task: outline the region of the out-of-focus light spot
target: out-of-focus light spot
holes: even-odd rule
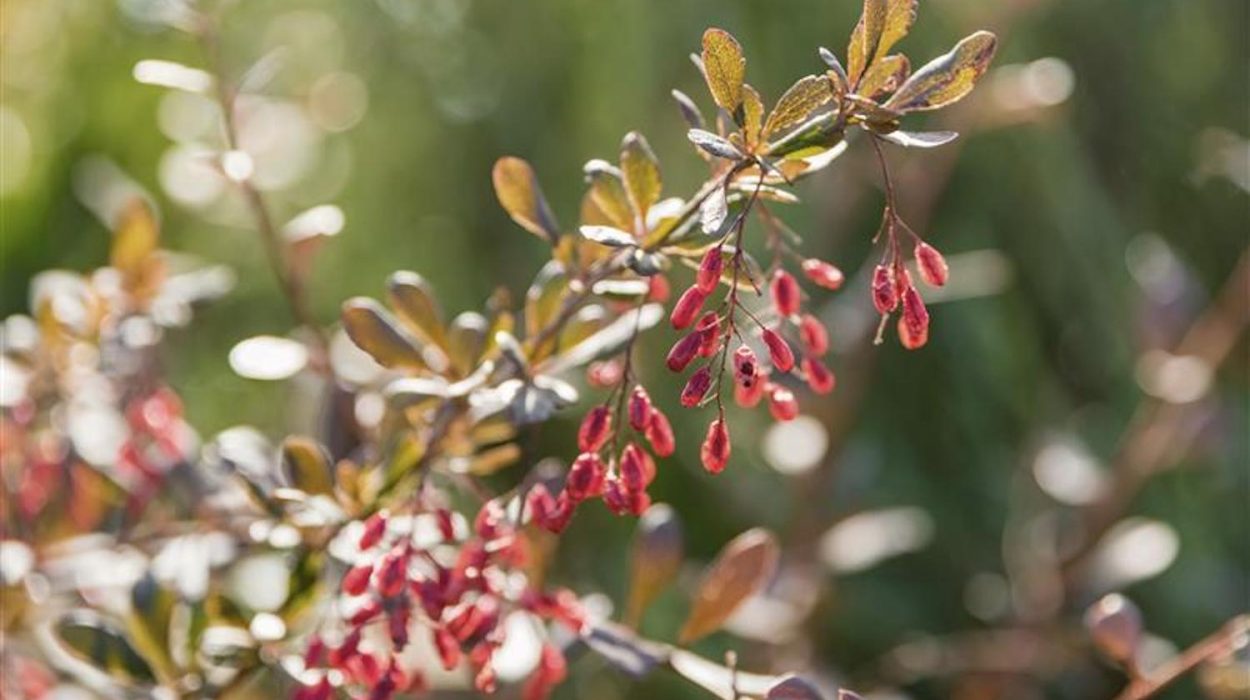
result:
[[[1071,505],[1082,505],[1096,501],[1105,493],[1107,482],[1097,460],[1081,442],[1070,436],[1055,436],[1040,449],[1033,463],[1034,478],[1043,491],[1059,502]]]
[[[337,235],[343,228],[345,224],[345,217],[343,211],[337,205],[319,205],[303,212],[292,218],[283,228],[284,237],[291,241],[297,241],[316,236],[330,236]]]
[[[147,59],[137,62],[133,69],[134,79],[141,83],[196,93],[206,93],[212,88],[213,78],[208,72],[177,63],[163,60]]]
[[[971,577],[964,588],[963,599],[966,608],[974,616],[984,621],[993,621],[1001,618],[1009,612],[1011,596],[1009,584],[1004,577],[996,573],[982,572]]]
[[[492,656],[492,664],[501,682],[513,683],[528,677],[538,665],[541,657],[541,640],[538,635],[536,622],[529,613],[518,611],[510,614],[505,620],[505,632],[503,644],[496,649]]]
[[[1214,378],[1214,370],[1207,362],[1197,356],[1183,356],[1173,355],[1161,350],[1154,350],[1144,354],[1137,363],[1135,373],[1137,381],[1145,392],[1168,403],[1179,404],[1191,403],[1200,399],[1208,393]]]
[[[254,639],[260,642],[271,642],[280,640],[286,636],[286,624],[280,617],[271,613],[259,613],[254,616],[249,625],[249,631]]]
[[[4,154],[0,161],[0,197],[11,194],[19,190],[27,178],[32,162],[32,142],[31,135],[22,117],[16,110],[0,105],[0,153]]]
[[[6,586],[13,586],[22,580],[33,567],[35,560],[33,550],[25,544],[16,540],[5,540],[0,542],[0,581]]]
[[[1061,59],[1053,57],[1046,57],[1034,61],[1027,66],[1022,77],[1024,89],[1031,100],[1039,106],[1051,106],[1063,103],[1071,96],[1075,85],[1075,76],[1069,64]]]
[[[916,507],[898,507],[856,514],[835,525],[822,537],[820,548],[822,560],[835,571],[849,573],[866,570],[889,558],[920,549],[931,540],[934,528],[931,517],[923,510]]]
[[[828,435],[823,425],[817,419],[804,415],[790,421],[773,423],[766,432],[763,441],[763,451],[765,459],[780,473],[792,475],[809,472],[818,465],[824,456],[828,447]]]
[[[148,193],[111,160],[98,154],[84,157],[75,167],[73,174],[73,190],[78,199],[110,230],[116,226],[120,213],[137,198],[152,201]],[[153,211],[159,210],[153,205]]]
[[[1094,555],[1092,571],[1093,578],[1100,590],[1118,590],[1138,581],[1154,577],[1166,570],[1176,559],[1180,546],[1179,536],[1173,527],[1161,521],[1135,517],[1123,520],[1111,529],[1100,542]]]
[[[246,339],[235,345],[229,353],[228,360],[231,367],[236,373],[245,378],[273,381],[289,378],[304,368],[308,359],[308,351],[302,343],[290,339],[273,336],[262,335]]]
[[[237,598],[241,604],[255,610],[269,612],[277,610],[287,599],[289,592],[288,580],[289,576],[284,556],[279,554],[263,554],[249,557],[240,561],[232,568],[229,583],[231,594]]]
[[[1250,140],[1226,129],[1213,127],[1203,130],[1199,137],[1197,145],[1197,165],[1194,178],[1200,182],[1212,176],[1222,177],[1227,179],[1242,190],[1250,192]]]
[[[187,145],[176,145],[164,151],[158,167],[158,178],[162,187],[171,198],[183,204],[194,207],[201,207],[209,205],[220,198],[226,184],[220,173],[211,164],[212,153],[204,148]]]
[[[221,168],[226,177],[235,182],[244,182],[251,177],[255,170],[253,159],[248,153],[240,150],[232,150],[221,154]]]
[[[179,142],[192,142],[211,136],[215,136],[220,112],[215,102],[202,95],[178,91],[172,91],[165,94],[158,105],[157,118],[159,129],[171,140]]]
[[[1156,234],[1146,233],[1134,237],[1128,244],[1125,250],[1125,262],[1129,272],[1147,295],[1154,301],[1161,304],[1168,304],[1179,298],[1185,287],[1185,270],[1182,263],[1165,240]]]
[[[337,67],[342,61],[346,42],[338,22],[328,12],[312,9],[299,9],[275,17],[267,28],[263,43],[268,48],[283,47],[293,53],[286,65],[286,70],[291,72],[313,70],[320,72]]]
[[[303,109],[291,103],[252,96],[240,101],[239,149],[250,156],[254,170],[250,178],[257,187],[267,190],[281,189],[294,184],[311,170],[319,159],[321,133],[309,120]]]
[[[362,427],[371,428],[378,426],[385,415],[386,409],[386,403],[382,395],[376,392],[365,392],[358,395],[355,405],[355,416],[358,422]]]
[[[369,384],[384,373],[386,369],[379,365],[366,353],[355,345],[346,334],[340,330],[333,337],[330,347],[330,362],[336,376],[349,383],[361,386]]]
[[[360,78],[351,73],[339,71],[324,75],[313,84],[308,96],[308,107],[311,118],[319,126],[327,131],[336,132],[346,131],[360,122],[367,110],[368,92],[366,85]]]
[[[67,415],[69,435],[76,451],[89,464],[100,466],[112,466],[128,435],[128,430],[126,422],[122,415],[106,403],[93,401],[80,400],[71,403]]]
[[[8,408],[14,407],[25,398],[29,380],[29,372],[14,361],[5,356],[0,355],[0,406]]]

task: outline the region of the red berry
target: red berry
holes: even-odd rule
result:
[[[787,421],[792,420],[798,415],[799,409],[797,401],[790,389],[774,384],[769,387],[768,394],[770,412],[774,419],[780,421]]]
[[[671,291],[670,286],[665,276],[656,274],[650,278],[648,300],[657,303],[665,303],[669,299]]]
[[[590,385],[597,388],[606,388],[614,386],[619,383],[623,375],[622,363],[615,359],[603,361],[593,362],[587,367],[587,380]]]
[[[375,546],[381,541],[386,529],[386,515],[382,512],[378,512],[368,518],[365,523],[364,530],[360,538],[358,545],[361,550],[368,550]]]
[[[883,265],[877,265],[874,269],[872,280],[872,292],[874,306],[879,313],[884,315],[892,312],[898,306],[898,295],[895,288],[894,276],[891,269]]]
[[[745,388],[749,388],[758,381],[758,360],[753,350],[745,344],[736,349],[733,358],[735,382]]]
[[[693,408],[701,402],[711,385],[711,373],[709,367],[703,366],[692,375],[680,394],[680,402],[684,407]]]
[[[565,490],[573,500],[578,501],[597,496],[602,492],[606,468],[597,453],[583,453],[578,456],[570,467],[565,484]]]
[[[710,357],[716,353],[720,347],[720,318],[715,312],[707,312],[701,317],[696,325],[696,333],[700,334],[701,340],[698,352],[701,357]]]
[[[798,312],[801,302],[800,290],[797,282],[791,274],[783,269],[777,269],[774,274],[771,284],[771,293],[774,306],[780,316],[785,317],[791,316]]]
[[[814,356],[822,356],[828,351],[828,333],[824,325],[814,316],[807,314],[801,318],[798,329],[801,341],[807,354]]]
[[[700,453],[702,464],[707,471],[713,474],[718,474],[726,467],[731,453],[731,444],[728,431],[723,419],[717,418],[710,423]]]
[[[648,423],[645,435],[656,455],[662,457],[670,456],[675,450],[675,440],[672,427],[665,414],[656,408],[652,406],[650,419]]]
[[[904,293],[902,301],[903,310],[900,319],[907,332],[899,335],[904,338],[904,345],[912,349],[922,346],[927,339],[929,320],[929,315],[919,292],[913,287],[909,287]],[[914,343],[914,347],[907,344]]]
[[[758,404],[765,392],[766,383],[763,376],[757,376],[756,380],[748,387],[739,383],[735,385],[734,397],[737,404],[745,408],[751,408]]]
[[[806,276],[815,284],[826,289],[835,290],[841,287],[844,281],[844,275],[838,268],[827,262],[813,258],[802,261],[802,269]]]
[[[599,406],[590,410],[583,419],[578,432],[578,447],[581,452],[595,452],[601,448],[610,435],[612,418],[610,410],[604,406]]]
[[[343,579],[342,584],[343,591],[349,595],[354,596],[358,596],[362,594],[367,590],[370,578],[373,572],[373,568],[371,564],[360,564],[348,570]]]
[[[805,357],[802,363],[803,370],[807,377],[807,383],[812,390],[819,394],[826,394],[832,392],[836,384],[836,379],[833,372],[819,360],[813,357]]]
[[[401,550],[397,549],[384,556],[378,567],[377,577],[378,589],[384,597],[393,597],[403,591],[407,581],[407,555]]]
[[[674,305],[670,317],[671,324],[676,329],[682,329],[688,327],[694,320],[706,300],[706,293],[696,286],[686,290]]]
[[[720,280],[723,268],[723,260],[721,247],[717,246],[707,250],[702,259],[696,277],[696,285],[705,295],[711,294]]]
[[[921,277],[927,284],[936,287],[942,287],[948,280],[948,266],[942,254],[928,243],[920,242],[915,247],[914,254]]]
[[[630,490],[643,490],[655,477],[655,466],[649,455],[636,444],[631,442],[626,446],[622,452],[619,466],[620,478]]]
[[[628,403],[628,416],[631,427],[635,430],[641,432],[646,430],[651,414],[651,402],[649,396],[644,387],[639,385],[634,388]]]
[[[790,371],[795,363],[794,355],[789,345],[781,336],[771,329],[764,329],[762,333],[763,340],[768,349],[771,363],[779,371],[784,373]]]
[[[697,354],[702,343],[702,335],[696,331],[685,336],[672,346],[666,358],[666,365],[671,371],[680,372],[687,367]]]

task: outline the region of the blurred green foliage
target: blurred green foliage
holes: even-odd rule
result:
[[[918,59],[937,55],[975,27],[1000,33],[999,67],[1056,57],[1074,81],[1070,97],[1026,120],[973,129],[1011,85],[987,79],[975,111],[960,112],[952,127],[968,132],[947,183],[925,177],[942,152],[890,152],[917,189],[901,192],[902,208],[947,254],[994,248],[1009,262],[1010,282],[999,293],[938,306],[930,346],[915,354],[884,345],[871,365],[866,395],[838,424],[837,477],[805,495],[768,469],[754,444],[763,426],[741,421],[731,470],[715,481],[702,473],[690,449],[663,466],[654,494],[683,513],[693,556],[707,560],[727,538],[751,525],[797,528],[799,499],[828,516],[874,507],[916,504],[932,514],[936,535],[928,549],[837,580],[817,615],[811,649],[814,660],[871,679],[877,657],[910,635],[986,627],[963,603],[970,577],[1004,569],[1004,533],[1037,444],[1052,430],[1078,436],[1100,457],[1112,454],[1141,394],[1134,370],[1144,349],[1170,346],[1223,281],[1247,243],[1247,129],[1250,4],[1233,0],[928,0],[904,49]],[[613,155],[625,130],[643,130],[663,160],[667,193],[687,192],[699,183],[703,165],[692,154],[667,91],[678,87],[708,105],[700,78],[687,59],[705,26],[727,27],[746,47],[751,82],[774,101],[793,76],[819,68],[816,45],[841,51],[859,8],[851,2],[665,1],[285,0],[228,7],[224,54],[233,75],[279,44],[290,45],[270,91],[299,96],[325,71],[350,71],[367,86],[367,112],[355,128],[327,137],[313,169],[272,203],[286,215],[329,200],[344,208],[348,225],[317,260],[313,302],[317,317],[329,324],[348,295],[379,295],[385,274],[400,267],[426,274],[450,311],[477,307],[497,285],[522,291],[547,252],[495,205],[488,174],[495,158],[510,153],[530,159],[563,223],[575,220],[584,160]],[[4,67],[0,309],[6,315],[25,310],[31,276],[48,267],[87,269],[106,260],[107,231],[74,196],[75,167],[88,155],[103,155],[159,197],[169,247],[235,268],[239,287],[174,339],[166,362],[203,435],[242,422],[276,434],[300,427],[287,406],[288,388],[236,378],[224,360],[231,345],[255,333],[283,333],[291,324],[253,232],[168,201],[157,173],[170,142],[157,123],[164,92],[135,82],[130,71],[141,58],[204,62],[192,41],[144,23],[142,1],[10,0],[3,6]],[[1236,360],[1219,370],[1207,428],[1181,468],[1151,482],[1133,511],[1174,525],[1181,552],[1166,573],[1130,588],[1153,632],[1184,645],[1250,605],[1246,362]],[[881,202],[875,166],[859,142],[850,155],[801,189],[808,205],[784,214],[810,251],[854,271],[867,257]],[[563,578],[623,600],[629,523],[594,508],[571,529],[561,552]],[[1153,299],[1130,266],[1134,250],[1160,245],[1173,256],[1175,295]],[[630,686],[580,669],[561,697],[611,697]],[[1109,669],[1052,691],[1055,697],[1108,697],[1119,681]],[[672,637],[686,604],[672,592],[648,615],[647,632]],[[526,443],[534,456],[570,454],[572,417]],[[665,331],[643,342],[656,401],[675,405],[657,362],[670,340]],[[657,678],[629,691],[629,697],[678,697],[688,689],[674,678]],[[950,697],[957,691],[939,680],[910,688],[919,697]],[[703,419],[673,412],[678,437],[697,435]],[[709,654],[730,645],[722,635],[700,644]],[[825,417],[849,396],[811,408]],[[748,645],[738,645],[746,663],[761,660]],[[1193,686],[1184,684],[1168,697],[1193,697]]]

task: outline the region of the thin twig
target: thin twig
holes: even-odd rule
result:
[[[1143,700],[1159,693],[1196,667],[1205,662],[1231,652],[1246,642],[1245,637],[1250,634],[1250,615],[1241,615],[1232,619],[1216,632],[1192,646],[1173,659],[1151,672],[1134,680],[1117,696],[1116,700]]]

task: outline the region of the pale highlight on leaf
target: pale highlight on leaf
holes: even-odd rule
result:
[[[904,112],[936,109],[954,103],[969,93],[991,62],[997,46],[997,40],[994,34],[984,31],[973,34],[959,42],[950,52],[928,63],[911,76],[904,84],[883,106],[888,109]]]
[[[766,583],[775,571],[780,553],[779,546],[774,536],[766,530],[756,528],[743,533],[726,545],[717,558],[708,568],[695,595],[691,611],[679,635],[679,641],[684,644],[697,640],[719,629],[740,605]]]
[[[627,194],[638,216],[644,218],[649,207],[660,199],[662,187],[661,176],[658,161],[646,139],[639,132],[631,132],[623,139],[620,161],[621,170]]]
[[[620,170],[603,160],[591,160],[583,168],[590,186],[589,195],[598,209],[615,227],[630,230],[633,225],[632,211],[628,195],[625,188]]]
[[[558,226],[538,184],[534,171],[528,162],[519,158],[509,156],[498,159],[492,171],[492,179],[497,197],[501,205],[514,221],[523,228],[550,242],[554,242],[558,236]]]
[[[742,88],[744,83],[746,62],[740,45],[736,39],[726,31],[716,28],[710,28],[703,35],[703,45],[702,60],[705,76],[714,101],[721,107],[732,113],[742,102]]]
[[[766,139],[775,134],[786,131],[805,122],[818,110],[834,100],[832,85],[825,75],[808,75],[798,80],[781,96],[765,123],[762,136]]]
[[[858,91],[859,95],[872,99],[876,99],[897,89],[905,82],[910,72],[910,63],[906,56],[899,54],[894,54],[875,61],[862,78]]]

